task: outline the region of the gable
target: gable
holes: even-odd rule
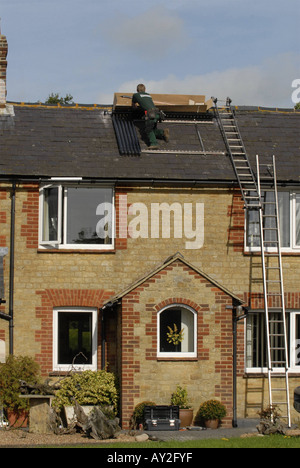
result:
[[[164,280],[167,274],[171,271],[171,279],[168,280],[169,284],[170,295],[174,294],[175,290],[178,295],[180,290],[185,291],[186,287],[186,282],[189,282],[193,278],[197,280],[206,287],[211,287],[215,292],[219,292],[232,298],[233,301],[239,304],[243,304],[243,301],[238,296],[231,292],[199,269],[190,263],[179,253],[178,253],[171,257],[170,257],[153,271],[141,278],[121,292],[108,300],[103,306],[109,306],[117,302],[121,299],[139,288],[146,288],[155,283],[157,284],[159,288],[166,291],[166,284],[164,284]]]

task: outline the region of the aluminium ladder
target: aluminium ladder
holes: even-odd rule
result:
[[[219,126],[238,181],[246,210],[257,210],[259,214],[260,234],[259,233],[262,262],[264,300],[266,332],[269,392],[269,402],[271,408],[284,406],[284,413],[281,417],[287,420],[287,424],[291,427],[289,387],[288,374],[289,369],[285,303],[282,266],[277,184],[275,161],[274,157],[271,165],[260,165],[257,155],[257,179],[254,174],[248,157],[231,103],[231,99],[227,98],[225,106],[219,109],[217,104],[218,100],[213,98],[215,105],[215,111]],[[280,387],[273,384],[275,377],[281,377],[280,382],[284,376],[285,385]],[[268,187],[263,189],[263,183]],[[264,174],[260,173],[263,167]]]
[[[277,406],[282,411],[281,418],[286,419],[289,427],[291,426],[289,386],[289,361],[287,337],[286,314],[281,249],[279,211],[275,157],[273,156],[272,164],[260,164],[257,155],[257,166],[258,192],[261,199],[262,208],[259,211],[262,264],[264,291],[264,297],[266,325],[267,354],[270,408]],[[280,386],[276,385],[275,381],[279,382]],[[284,379],[284,387],[281,383]]]
[[[246,209],[257,209],[261,207],[256,179],[251,167],[238,125],[234,111],[231,105],[231,100],[227,98],[225,106],[219,108],[217,104],[218,100],[214,98],[212,98],[215,104],[215,111],[218,123],[229,155],[239,184]]]

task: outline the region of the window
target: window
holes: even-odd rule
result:
[[[265,314],[261,312],[249,314],[247,318],[246,335],[246,367],[248,372],[255,371],[259,371],[266,372],[268,367],[267,362],[267,350]],[[300,371],[300,312],[289,312],[286,317],[288,346],[289,364],[291,371]],[[274,335],[271,352],[274,353],[272,357],[272,361],[283,361],[284,355],[280,349],[284,346],[282,334],[279,322],[276,323],[276,312],[270,314],[270,321],[274,321],[271,325],[270,334]],[[278,369],[281,369],[280,364],[277,364]]]
[[[278,191],[279,217],[281,237],[281,246],[283,251],[287,252],[300,251],[300,193],[289,191]],[[259,214],[258,210],[247,210],[246,229],[246,249],[254,251],[259,249],[260,245],[260,237]],[[274,194],[271,192],[262,192],[263,199],[270,205],[266,205],[266,215],[270,214],[272,209],[272,204],[274,201]],[[275,240],[274,235],[276,234],[271,230],[266,230],[266,240],[270,241]],[[266,217],[265,220],[265,228],[273,228],[274,219]],[[269,243],[270,249],[274,248],[276,244]]]
[[[76,369],[93,370],[97,370],[97,309],[67,308],[54,309],[53,330],[54,343],[53,348],[53,364],[54,370],[69,370],[72,366]]]
[[[57,185],[42,187],[40,191],[40,247],[45,248],[100,249],[109,249],[113,248],[114,227],[113,190],[111,187],[67,186]]]
[[[158,357],[196,357],[197,349],[197,336],[196,332],[197,328],[197,314],[193,309],[187,306],[176,305],[172,305],[159,312],[158,317]],[[178,334],[180,338],[170,343],[170,331],[172,334],[172,331]]]

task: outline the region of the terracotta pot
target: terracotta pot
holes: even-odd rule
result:
[[[181,428],[191,426],[193,421],[193,409],[180,409],[179,412],[179,417],[181,422],[180,426]]]
[[[24,428],[28,427],[29,416],[29,412],[25,410],[15,411],[7,409],[7,417],[9,424],[10,427],[17,428]]]
[[[217,419],[213,420],[209,420],[205,421],[205,427],[211,429],[218,429],[219,425],[219,420]]]

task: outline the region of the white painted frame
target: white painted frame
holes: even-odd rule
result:
[[[98,331],[98,308],[72,307],[58,307],[53,309],[53,371],[68,371],[72,368],[79,371],[86,370],[91,370],[96,371],[97,367]],[[68,364],[58,364],[58,314],[60,313],[88,313],[92,314],[92,364],[86,364],[72,365],[72,363]]]

